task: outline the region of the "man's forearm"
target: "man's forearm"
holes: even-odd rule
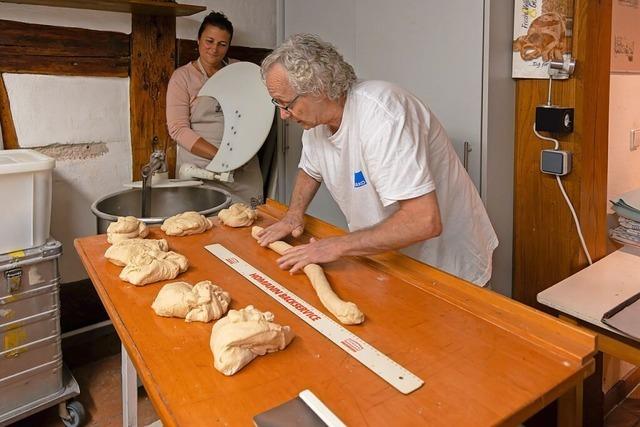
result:
[[[435,193],[423,196],[420,200],[409,201],[410,206],[404,205],[392,215],[377,225],[339,237],[342,255],[369,255],[402,248],[437,236],[441,233],[442,228]]]
[[[331,237],[317,240],[312,238],[308,244],[297,246],[289,249],[278,260],[279,266],[293,273],[300,270],[310,263],[324,263],[334,261],[345,255],[368,255],[398,249],[439,235],[442,228],[437,200],[435,192],[411,199],[399,201],[399,208],[395,213],[377,225],[339,237]],[[296,217],[290,218],[295,221]]]
[[[306,210],[321,184],[310,176],[301,169],[300,169],[296,178],[294,189],[292,193],[291,199],[288,211],[290,213],[297,216],[303,216]]]

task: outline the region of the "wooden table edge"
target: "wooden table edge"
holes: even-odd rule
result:
[[[102,286],[100,279],[96,272],[93,268],[85,251],[81,241],[74,239],[74,245],[94,286],[102,303],[110,318],[116,331],[132,362],[145,387],[145,389],[157,412],[164,426],[171,427],[178,425],[172,413],[162,398],[156,386],[156,382],[152,374],[145,364],[141,363],[142,358],[140,353],[132,338],[107,293]]]

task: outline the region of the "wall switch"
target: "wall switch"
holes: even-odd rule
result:
[[[550,149],[541,150],[540,167],[541,172],[554,175],[562,176],[566,175],[571,171],[572,165],[572,153],[567,151]]]
[[[631,129],[630,134],[630,151],[634,151],[637,150],[640,145],[640,129]]]

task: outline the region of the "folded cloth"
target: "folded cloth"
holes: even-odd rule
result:
[[[624,217],[628,219],[633,221],[640,222],[640,211],[634,207],[626,203],[623,199],[619,199],[617,202],[611,201],[612,205],[612,209],[621,217]]]
[[[627,234],[631,236],[635,236],[640,237],[640,230],[633,229],[622,226],[623,230],[620,230]]]
[[[620,243],[640,247],[640,236],[634,235],[628,233],[629,230],[621,226],[609,230],[609,236],[614,240]]]
[[[636,213],[640,213],[640,208],[634,205],[627,203],[624,199],[620,198],[616,203],[621,206],[631,210],[635,212]]]
[[[630,229],[640,231],[640,222],[632,220],[629,219],[621,216],[619,216],[618,219],[619,224],[624,227],[628,229]]]

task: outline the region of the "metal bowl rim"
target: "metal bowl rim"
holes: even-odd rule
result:
[[[90,209],[95,216],[102,219],[114,222],[118,221],[118,216],[112,215],[101,211],[97,209],[97,204],[109,198],[128,192],[132,192],[138,189],[125,189],[102,196],[92,203]],[[214,212],[213,210],[218,208],[223,209],[227,207],[231,204],[231,196],[229,192],[222,188],[211,185],[203,185],[201,186],[194,186],[193,188],[204,189],[209,189],[217,191],[225,195],[225,201],[221,204],[212,208],[198,212],[205,216]],[[147,224],[154,224],[163,222],[167,217],[159,217],[143,218],[135,217]],[[193,187],[174,187],[177,188],[191,188]],[[170,187],[162,187],[165,188],[172,188]]]

